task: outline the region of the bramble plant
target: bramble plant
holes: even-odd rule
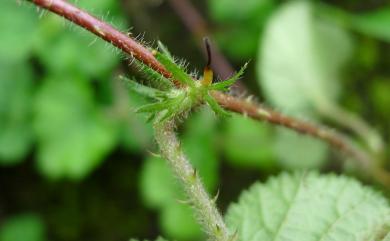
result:
[[[271,50],[272,45],[280,43],[274,41],[275,36],[285,34],[282,24],[295,17],[308,26],[310,3],[303,1],[292,1],[279,11],[271,23],[265,43],[266,49],[261,54],[270,60],[260,69],[264,84],[271,94],[277,85],[284,85],[286,78],[297,78],[298,86],[292,84],[283,86],[286,96],[270,95],[275,104],[286,103],[293,109],[308,111],[313,108],[319,113],[348,127],[365,143],[365,148],[359,146],[349,138],[332,129],[285,115],[260,105],[250,98],[243,98],[229,93],[231,89],[243,76],[248,64],[244,64],[240,70],[225,80],[215,81],[214,73],[211,67],[212,61],[211,47],[208,38],[203,39],[207,55],[207,62],[202,74],[189,73],[187,63],[177,58],[159,40],[156,48],[142,44],[108,24],[63,0],[27,0],[39,7],[46,9],[63,17],[96,35],[129,55],[141,74],[142,78],[119,76],[131,93],[136,94],[147,100],[147,104],[141,105],[135,112],[148,115],[148,121],[153,121],[154,137],[160,150],[161,157],[165,159],[185,194],[184,203],[192,208],[196,219],[209,241],[264,241],[268,240],[281,241],[390,241],[390,209],[387,199],[372,188],[364,186],[353,178],[344,175],[320,174],[314,171],[304,171],[280,174],[263,183],[256,183],[242,193],[236,203],[231,204],[224,216],[217,208],[218,193],[212,198],[202,180],[200,171],[192,165],[176,132],[197,109],[210,108],[216,117],[230,119],[239,115],[284,127],[300,134],[313,137],[344,153],[356,161],[355,165],[383,186],[390,185],[390,174],[380,165],[383,160],[383,142],[378,134],[362,121],[338,107],[332,100],[333,93],[321,93],[333,88],[323,83],[322,79],[333,78],[336,66],[332,66],[325,70],[317,68],[318,60],[312,54],[302,63],[314,65],[313,72],[302,74],[294,69],[291,75],[274,71],[279,66],[286,65],[288,58],[275,59]],[[305,43],[316,50],[309,35],[302,34],[300,44],[291,49],[295,58]],[[321,25],[321,33],[328,37],[325,33],[338,35]],[[291,90],[296,93],[296,100],[288,94]],[[28,217],[26,222],[36,222],[34,218]],[[333,112],[337,112],[339,117],[334,117]],[[162,241],[166,239],[159,238],[155,240]]]
[[[143,106],[136,111],[139,112],[146,112],[151,114],[150,120],[156,116],[156,122],[164,122],[168,120],[184,118],[195,107],[206,102],[216,114],[223,116],[227,116],[228,112],[221,108],[218,103],[210,93],[212,91],[227,91],[243,74],[247,64],[238,72],[230,78],[221,82],[213,83],[213,72],[210,67],[211,59],[210,46],[206,38],[205,43],[209,59],[201,78],[186,73],[184,62],[179,65],[175,61],[171,55],[161,42],[158,42],[160,52],[155,50],[153,53],[159,61],[163,64],[166,69],[172,73],[172,78],[179,86],[175,86],[172,81],[157,73],[153,69],[142,63],[138,63],[146,76],[145,77],[152,83],[157,83],[157,88],[153,88],[139,84],[136,80],[127,79],[129,88],[135,92],[146,97],[156,100],[155,103]],[[165,85],[160,84],[165,82]]]
[[[157,73],[150,67],[142,63],[137,63],[144,72],[146,79],[158,86],[154,88],[139,84],[136,80],[125,79],[130,89],[135,92],[148,98],[152,98],[156,102],[139,107],[137,112],[145,112],[150,114],[149,120],[154,118],[155,136],[160,148],[162,154],[169,162],[173,171],[181,182],[188,197],[190,203],[194,208],[199,221],[202,225],[205,232],[209,235],[211,240],[235,240],[234,234],[230,236],[221,216],[215,206],[215,200],[211,200],[205,190],[196,170],[191,165],[186,156],[182,153],[180,144],[175,135],[174,131],[179,122],[187,117],[194,108],[206,103],[217,115],[228,116],[228,112],[221,108],[217,102],[210,94],[211,91],[226,91],[241,77],[247,65],[245,64],[243,68],[229,79],[217,83],[213,83],[213,72],[210,67],[211,61],[211,55],[209,42],[205,38],[205,44],[208,55],[208,62],[204,70],[202,78],[187,73],[183,63],[178,65],[163,43],[159,42],[159,51],[155,50],[152,53],[164,66],[172,75],[172,79],[168,80],[163,76]],[[167,84],[162,86],[161,82]]]

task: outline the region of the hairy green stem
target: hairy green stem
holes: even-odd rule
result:
[[[170,166],[182,185],[186,193],[188,200],[194,209],[196,214],[196,217],[206,233],[209,235],[210,240],[219,241],[225,241],[229,240],[229,233],[224,221],[215,204],[215,200],[211,199],[208,193],[207,193],[201,180],[197,173],[196,169],[193,168],[188,159],[183,152],[181,148],[180,142],[177,137],[174,130],[176,126],[175,122],[172,120],[161,122],[154,124],[155,133],[155,137],[163,156],[168,162]]]

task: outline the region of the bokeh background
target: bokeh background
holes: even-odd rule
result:
[[[36,241],[127,240],[132,237],[153,239],[160,235],[175,240],[200,240],[204,239],[190,209],[179,201],[185,199],[163,160],[156,155],[157,150],[151,125],[146,123],[145,116],[134,114],[134,108],[148,101],[130,92],[118,78],[120,74],[142,78],[127,58],[117,50],[83,30],[50,13],[38,9],[25,1],[3,0],[0,4],[0,241]],[[154,47],[157,39],[166,44],[173,54],[188,61],[191,69],[201,70],[204,64],[200,36],[207,33],[214,41],[214,49],[219,49],[235,70],[250,60],[249,67],[242,82],[255,99],[286,113],[305,119],[331,125],[349,135],[364,149],[365,142],[372,139],[382,156],[388,156],[390,116],[390,6],[386,0],[302,1],[255,0],[195,0],[191,2],[207,23],[207,31],[203,28],[193,35],[175,11],[175,1],[151,0],[79,0],[74,3],[125,31],[131,31],[132,36]],[[179,131],[185,150],[202,177],[211,194],[219,193],[218,205],[224,212],[229,203],[236,200],[240,192],[254,182],[284,171],[316,169],[322,172],[348,173],[386,193],[385,189],[354,167],[353,162],[343,162],[348,158],[332,150],[322,142],[262,123],[237,116],[226,119],[218,119],[205,107],[196,111]],[[370,126],[378,133],[364,133],[349,128],[354,121]],[[383,139],[383,148],[375,142],[377,134]],[[349,113],[353,120],[340,117],[340,113]]]

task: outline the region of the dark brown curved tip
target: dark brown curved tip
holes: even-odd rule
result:
[[[211,47],[209,39],[206,37],[204,37],[203,40],[206,50],[207,56],[207,61],[206,68],[210,68],[211,63],[212,59],[211,52]]]

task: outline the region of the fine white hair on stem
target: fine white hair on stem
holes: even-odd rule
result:
[[[181,144],[176,135],[175,131],[177,120],[168,120],[161,122],[156,122],[154,125],[156,140],[160,148],[162,156],[167,160],[169,165],[181,184],[187,196],[189,202],[195,211],[196,217],[204,230],[209,236],[210,240],[219,241],[227,241],[231,238],[228,230],[223,220],[222,216],[218,210],[214,202],[205,189],[196,169],[193,168],[188,159],[181,149]]]

